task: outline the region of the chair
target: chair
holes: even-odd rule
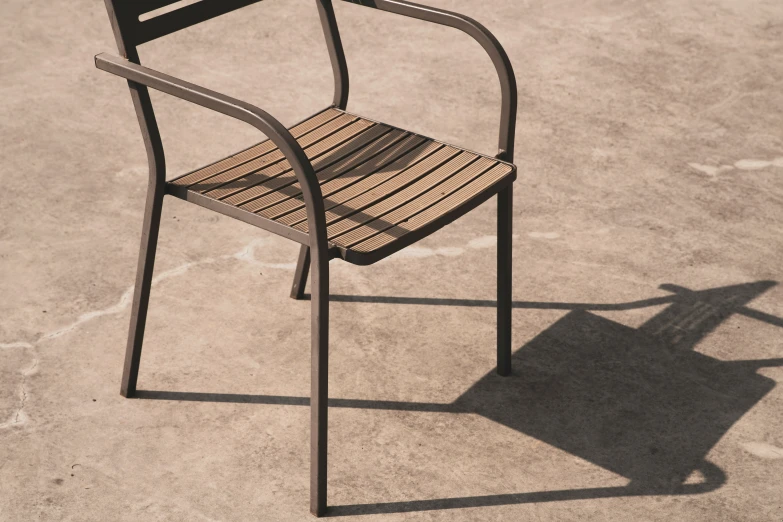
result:
[[[260,108],[139,65],[137,46],[260,0],[208,0],[177,6],[177,0],[105,0],[121,58],[101,53],[94,58],[98,68],[127,79],[149,160],[149,182],[121,392],[127,398],[135,395],[163,198],[166,193],[275,233],[301,245],[291,296],[300,300],[311,271],[311,512],[318,517],[326,512],[329,277],[329,261],[338,258],[357,265],[370,265],[424,238],[497,194],[498,198],[497,253],[497,372],[506,377],[511,371],[512,184],[516,177],[513,155],[517,99],[516,84],[510,60],[494,36],[476,21],[461,15],[400,0],[344,0],[360,5],[456,28],[472,36],[489,54],[499,75],[502,95],[499,153],[492,158],[347,112],[348,71],[331,0],[316,0],[334,74],[335,90],[332,105],[288,129]],[[155,89],[249,123],[269,139],[203,168],[167,181],[163,148],[148,90]]]

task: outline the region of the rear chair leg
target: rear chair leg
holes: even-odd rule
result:
[[[293,282],[290,296],[292,299],[301,300],[303,297],[310,266],[310,248],[305,245],[301,245],[299,256]]]
[[[328,375],[328,333],[329,291],[329,273],[328,258],[325,254],[316,252],[313,258],[313,267],[311,290],[311,390],[310,404],[311,408],[310,510],[313,515],[320,517],[326,513],[327,501],[327,427]]]
[[[129,334],[121,386],[121,395],[125,397],[134,397],[136,390],[140,359],[153,272],[154,263],[162,209],[163,195],[162,187],[153,187],[149,189],[146,203],[136,280],[132,304]]]
[[[512,219],[513,197],[512,184],[505,189],[498,193],[497,261],[497,373],[502,376],[509,376],[511,372],[511,316],[512,294]]]

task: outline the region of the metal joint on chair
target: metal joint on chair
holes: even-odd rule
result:
[[[119,57],[102,53],[95,56],[96,67],[134,82],[224,114],[250,124],[269,137],[282,152],[291,165],[301,185],[307,213],[312,247],[327,250],[326,227],[320,186],[310,162],[301,147],[284,125],[263,110],[247,103],[145,67]]]

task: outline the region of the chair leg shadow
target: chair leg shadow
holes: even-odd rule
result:
[[[633,483],[626,486],[614,487],[604,487],[504,494],[404,501],[377,503],[329,506],[326,516],[333,517],[399,513],[486,507],[509,505],[623,497],[633,497],[663,495],[689,495],[705,493],[719,489],[726,481],[726,475],[720,468],[708,462],[704,462],[701,471],[704,482],[681,485],[674,489]]]
[[[331,506],[327,516],[382,514],[602,498],[699,494],[719,489],[726,481],[726,473],[705,458],[730,427],[774,388],[776,382],[756,372],[759,368],[783,365],[783,359],[724,361],[696,352],[696,345],[731,315],[739,314],[783,328],[783,320],[748,307],[749,302],[777,283],[764,281],[693,292],[670,284],[661,286],[673,295],[629,303],[611,304],[562,303],[515,303],[514,308],[563,309],[569,312],[513,354],[513,377],[500,379],[491,370],[451,404],[419,403],[330,398],[329,407],[478,414],[629,479],[626,486],[591,488]],[[189,392],[138,391],[139,399],[212,401],[305,406],[310,403],[306,397],[193,393]],[[333,296],[332,300],[413,305],[492,306],[492,301],[456,301],[437,299]],[[599,310],[624,310],[669,304],[639,328],[632,328],[592,313]]]

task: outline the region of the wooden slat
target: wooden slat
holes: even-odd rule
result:
[[[396,176],[411,166],[423,160],[441,149],[444,145],[430,141],[421,141],[416,147],[395,160],[379,168],[371,173],[351,173],[351,177],[355,177],[358,180],[341,190],[325,198],[324,201],[325,211],[365,193],[386,181]],[[306,211],[304,207],[277,219],[282,223],[292,226],[302,223],[306,220]],[[350,181],[350,179],[341,177],[336,180]],[[368,170],[363,166],[361,170]]]
[[[285,170],[271,179],[263,169],[206,192],[211,197],[218,199],[231,198],[230,204],[238,204],[250,200],[290,184],[297,179],[287,159],[276,164]],[[306,155],[316,170],[323,160],[328,162],[333,152],[337,154],[339,150],[349,142],[361,135],[374,125],[366,121],[357,121],[313,144],[303,149]],[[387,126],[385,130],[390,130]]]
[[[409,134],[398,129],[391,129],[390,131],[366,146],[361,148],[340,160],[317,171],[317,176],[322,189],[326,183],[367,162],[385,150],[404,139]],[[300,184],[297,182],[278,193],[263,197],[264,201],[259,203],[257,212],[270,219],[284,215],[304,205]],[[322,191],[322,197],[326,194]]]
[[[403,155],[422,145],[425,140],[418,136],[409,134],[400,130],[394,130],[370,146],[338,163],[329,167],[319,174],[319,179],[323,180],[321,188],[325,206],[330,204],[330,195],[339,190],[366,179],[370,176],[379,177],[385,173],[384,169]],[[263,215],[271,219],[277,219],[286,224],[293,224],[306,217],[304,207],[304,203],[301,197],[301,188],[297,186],[298,192],[291,194],[289,198],[273,206],[262,211]]]
[[[459,150],[449,146],[444,146],[435,153],[423,160],[404,169],[401,174],[344,204],[336,206],[326,212],[327,236],[337,235],[351,229],[354,223],[350,220],[342,221],[357,212],[370,206],[383,199],[390,198],[401,189],[435,170],[458,154]],[[306,232],[307,226],[306,221],[298,224],[294,227]],[[371,219],[371,217],[363,215],[364,221]]]
[[[363,150],[367,144],[391,131],[389,127],[381,125],[376,125],[368,129],[363,131],[338,147],[331,150],[327,153],[317,158],[312,164],[316,173],[325,166],[340,160],[344,156]],[[241,205],[245,203],[252,203],[262,193],[253,193],[251,190],[231,195],[225,199],[226,202],[237,205]],[[293,177],[292,183],[286,186],[286,193],[290,193],[294,189],[290,189],[289,185],[299,186],[295,174],[292,173]],[[284,198],[281,191],[279,197]]]
[[[277,148],[271,140],[266,140],[241,152],[190,173],[169,181],[170,184],[181,186],[188,186],[250,161],[266,154]],[[291,134],[297,139],[309,133],[340,116],[342,113],[333,109],[328,109],[301,123],[290,129]]]
[[[495,164],[490,160],[480,159],[472,153],[463,152],[431,173],[400,191],[357,213],[340,220],[326,230],[331,242],[336,237],[342,237],[336,244],[354,243],[368,236],[368,230],[374,230],[381,224],[389,223],[388,227],[395,224],[395,219],[404,219],[408,214],[422,208],[436,194],[442,194],[457,182],[466,183]]]
[[[430,173],[401,190],[375,198],[376,202],[357,212],[352,212],[350,208],[354,206],[353,201],[342,208],[338,207],[327,212],[327,223],[334,223],[326,230],[330,240],[375,221],[398,208],[402,207],[419,198],[451,177],[459,173],[478,158],[473,154],[462,152]],[[336,220],[331,216],[339,216]]]
[[[368,253],[381,248],[393,242],[408,233],[423,227],[435,220],[455,210],[462,205],[465,204],[509,175],[513,169],[507,164],[497,164],[496,166],[473,181],[450,195],[406,220],[384,229],[368,239],[356,244],[352,244],[350,248],[356,252]]]
[[[226,201],[238,205],[249,203],[247,210],[258,211],[274,205],[289,198],[301,194],[301,187],[295,173],[289,172],[270,182],[227,198]],[[373,143],[393,131],[390,127],[383,125],[376,125],[357,136],[317,158],[312,163],[317,179],[321,182],[334,176],[330,167],[336,164],[343,164],[346,159],[359,155]]]
[[[284,160],[284,154],[275,147],[271,152],[235,167],[229,169],[217,175],[190,185],[190,190],[205,193],[220,186],[276,163]],[[352,123],[351,118],[340,116],[297,139],[299,143],[307,153],[307,148],[315,144]]]

